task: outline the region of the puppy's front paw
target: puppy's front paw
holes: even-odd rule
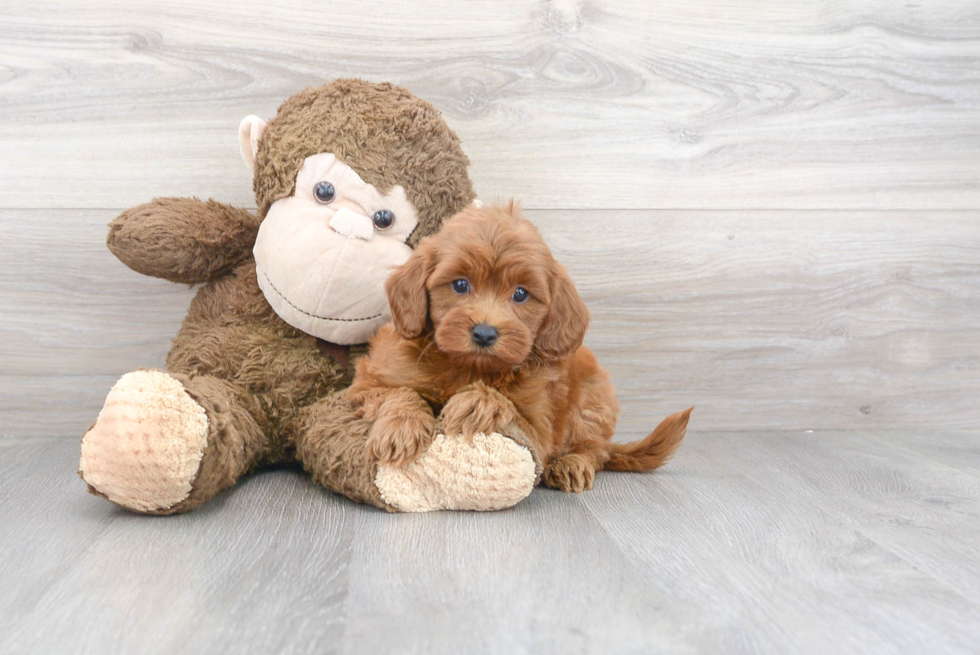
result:
[[[561,457],[550,463],[544,470],[542,481],[546,486],[566,492],[573,492],[578,493],[591,489],[594,483],[596,471],[589,458],[584,455],[573,453]]]
[[[434,438],[435,420],[432,415],[421,412],[381,412],[369,431],[367,446],[369,454],[379,462],[401,467],[415,460],[430,444]]]
[[[448,435],[462,434],[468,438],[477,433],[489,434],[497,431],[516,420],[516,411],[511,401],[495,390],[485,386],[480,382],[459,392],[448,401],[442,411],[443,432]]]

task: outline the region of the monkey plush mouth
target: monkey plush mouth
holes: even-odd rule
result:
[[[274,204],[261,224],[253,251],[256,262],[257,281],[271,307],[286,323],[323,340],[343,345],[366,343],[391,317],[384,289],[386,277],[409,258],[412,248],[398,239],[378,235],[370,239],[352,238],[339,233],[330,227],[330,214],[295,202],[296,198],[287,198]]]
[[[322,231],[317,237],[290,241],[306,245],[305,253],[276,246],[277,238],[264,238],[263,232],[269,220],[268,216],[260,229],[254,250],[258,283],[271,307],[286,323],[321,339],[343,345],[366,343],[390,318],[390,311],[384,291],[384,283],[389,272],[406,261],[412,249],[404,243],[383,243],[381,239],[363,242]],[[374,262],[370,268],[365,268],[364,261]],[[270,235],[276,234],[276,230],[268,230]]]
[[[379,313],[372,316],[357,318],[323,317],[306,311],[290,302],[289,299],[278,290],[269,278],[265,271],[261,271],[261,275],[265,280],[269,288],[284,302],[297,311],[316,320],[329,321],[349,322],[366,321],[372,321],[377,319],[384,318],[384,313]]]

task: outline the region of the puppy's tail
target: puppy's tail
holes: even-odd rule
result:
[[[606,470],[639,472],[655,469],[663,465],[676,450],[685,435],[690,415],[694,407],[671,415],[664,419],[649,436],[642,440],[623,444],[611,443],[611,459],[602,467]]]

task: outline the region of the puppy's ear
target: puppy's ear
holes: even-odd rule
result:
[[[412,339],[421,335],[426,326],[428,310],[428,296],[426,286],[426,281],[434,265],[434,253],[430,241],[424,240],[415,250],[406,263],[387,278],[385,287],[394,325],[396,329],[403,338]]]
[[[545,358],[555,360],[562,359],[572,354],[582,345],[590,320],[588,309],[579,295],[564,266],[556,263],[556,269],[552,280],[551,303],[549,313],[539,331],[535,341],[535,348]]]

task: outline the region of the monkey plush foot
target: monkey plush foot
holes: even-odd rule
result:
[[[204,409],[190,397],[180,382],[162,371],[143,370],[124,375],[111,389],[96,422],[83,437],[79,473],[94,492],[119,505],[141,512],[152,512],[172,507],[189,496],[202,459],[208,436],[208,419]]]
[[[510,438],[497,433],[485,434],[479,433],[468,439],[461,435],[449,436],[438,434],[427,450],[416,460],[404,467],[380,465],[375,479],[375,483],[384,501],[397,510],[405,512],[420,512],[442,510],[469,510],[484,511],[504,509],[513,506],[529,495],[536,482],[538,469],[530,451]]]

